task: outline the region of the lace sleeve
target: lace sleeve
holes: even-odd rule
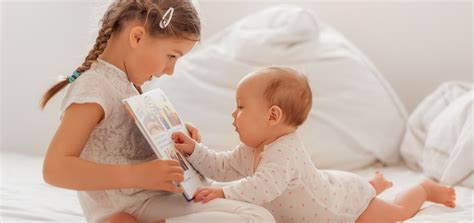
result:
[[[79,104],[88,103],[95,103],[101,106],[104,111],[104,120],[108,118],[111,108],[110,104],[107,99],[107,86],[102,79],[104,78],[94,72],[86,72],[70,85],[68,90],[63,100],[61,107],[60,115],[60,119],[62,119],[65,111],[71,104],[75,103]]]

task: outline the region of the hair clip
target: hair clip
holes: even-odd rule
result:
[[[170,7],[165,13],[162,18],[159,24],[160,28],[164,29],[165,28],[168,26],[172,18],[174,12],[174,8],[172,7]]]
[[[76,70],[75,70],[72,75],[67,77],[67,80],[69,84],[71,84],[82,74]]]

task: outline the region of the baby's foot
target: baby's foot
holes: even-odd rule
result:
[[[381,193],[387,189],[393,186],[393,184],[392,182],[385,179],[383,175],[378,171],[376,171],[374,178],[368,182],[371,184],[375,190],[377,195]]]
[[[424,189],[426,192],[427,196],[427,200],[436,203],[442,204],[449,207],[454,208],[455,206],[456,195],[453,187],[449,186],[442,185],[433,181],[433,180],[428,179],[421,183],[421,185]]]

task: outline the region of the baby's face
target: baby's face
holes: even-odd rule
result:
[[[251,77],[244,80],[237,86],[236,101],[236,108],[232,115],[234,119],[234,126],[239,135],[240,141],[246,145],[253,148],[259,148],[266,139],[268,128],[269,108],[268,103],[263,96],[263,81]]]

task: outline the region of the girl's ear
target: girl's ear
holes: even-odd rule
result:
[[[280,107],[275,105],[271,106],[269,109],[270,116],[269,114],[269,122],[270,126],[272,126],[276,125],[280,123],[283,117],[283,113]]]
[[[136,27],[132,27],[132,28],[130,31],[129,39],[130,45],[133,49],[137,48],[140,41],[144,36],[146,31],[145,30],[143,26],[134,26]]]

